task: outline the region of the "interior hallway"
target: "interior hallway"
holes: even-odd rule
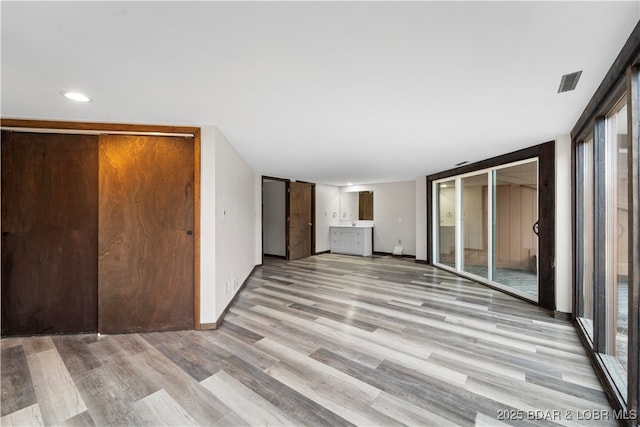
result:
[[[409,259],[386,257],[366,258],[325,254],[291,262],[269,259],[253,273],[218,331],[191,331],[121,335],[77,335],[2,339],[2,425],[22,424],[67,425],[426,425],[616,425],[615,420],[578,420],[599,410],[613,413],[571,323],[555,319],[533,305]]]

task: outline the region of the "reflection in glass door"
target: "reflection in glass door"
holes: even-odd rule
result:
[[[470,176],[462,178],[462,217],[463,237],[462,270],[489,280],[488,269],[488,173]]]
[[[629,296],[628,276],[629,264],[628,235],[629,237],[628,222],[629,215],[628,206],[628,161],[627,138],[627,110],[626,103],[622,103],[608,119],[607,160],[610,172],[607,177],[608,200],[606,218],[607,246],[607,278],[606,282],[607,296],[607,354],[615,357],[622,372],[618,381],[626,386],[628,339],[628,318]]]
[[[495,183],[494,187],[495,203],[494,213],[495,223],[495,238],[493,262],[493,281],[500,283],[518,291],[538,297],[538,276],[537,272],[538,248],[538,240],[536,232],[538,212],[538,193],[537,160],[495,170]]]
[[[451,267],[455,267],[456,245],[456,189],[455,180],[439,183],[437,187],[438,225],[438,262]]]

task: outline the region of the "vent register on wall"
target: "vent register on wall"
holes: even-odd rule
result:
[[[2,335],[16,335],[89,332],[108,333],[194,328],[194,137],[115,135],[77,135],[2,131]]]

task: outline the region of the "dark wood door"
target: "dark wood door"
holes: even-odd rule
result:
[[[112,333],[190,329],[194,327],[193,256],[193,243],[194,151],[193,138],[142,136],[102,135],[99,146],[99,254],[98,271],[99,293],[99,332]]]
[[[312,210],[312,204],[313,184],[298,182],[289,182],[289,255],[288,259],[293,260],[308,257],[312,255],[312,244],[313,240],[312,235],[313,230],[312,223],[313,219]]]
[[[373,192],[369,191],[360,191],[359,194],[359,213],[358,220],[373,220]]]
[[[98,178],[97,173],[98,141],[96,136],[2,132],[2,286],[2,335],[30,335],[97,331],[97,280]]]

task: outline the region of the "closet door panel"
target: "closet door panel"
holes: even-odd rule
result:
[[[190,329],[194,327],[193,308],[193,217],[193,197],[194,171],[193,138],[142,136],[102,135],[99,146],[99,259],[98,263],[99,331],[103,333],[115,333]]]
[[[91,332],[97,331],[97,247],[98,177],[97,173],[98,141],[97,136],[2,132],[2,335],[22,335]]]

